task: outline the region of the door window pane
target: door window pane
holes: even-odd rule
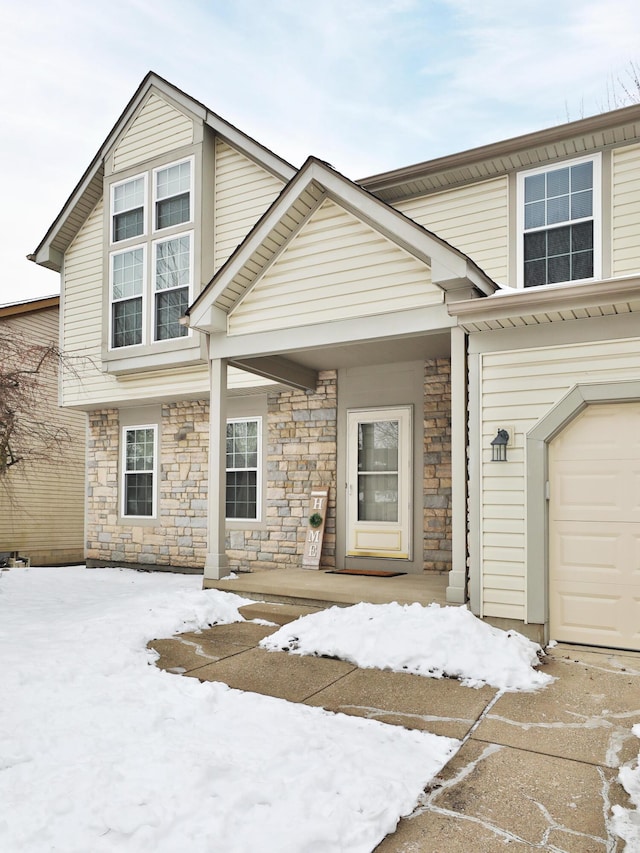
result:
[[[358,474],[358,521],[398,522],[398,474]]]

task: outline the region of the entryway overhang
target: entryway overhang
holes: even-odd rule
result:
[[[309,159],[186,313],[190,327],[208,334],[210,358],[224,358],[230,364],[296,388],[315,388],[314,372],[330,368],[448,355],[450,348],[450,330],[456,323],[447,310],[448,303],[492,294],[497,285],[462,253],[315,158]]]

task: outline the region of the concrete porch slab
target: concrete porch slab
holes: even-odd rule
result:
[[[448,573],[431,573],[411,574],[386,578],[330,574],[323,570],[316,571],[294,568],[242,573],[235,578],[219,580],[204,579],[204,587],[223,590],[259,600],[320,607],[335,605],[349,606],[363,601],[376,604],[395,602],[402,604],[417,602],[424,605],[435,603],[446,605],[446,589],[448,582]]]

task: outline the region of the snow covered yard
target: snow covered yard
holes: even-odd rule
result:
[[[396,825],[399,816],[411,810],[424,785],[438,772],[458,745],[457,741],[228,689],[225,685],[175,677],[149,665],[155,656],[145,648],[148,640],[218,622],[241,621],[237,609],[244,600],[230,594],[201,591],[201,577],[104,569],[32,569],[14,569],[0,576],[0,664],[3,678],[0,714],[0,849],[5,853],[81,853],[118,850],[176,853],[272,851],[280,853],[370,851]]]
[[[5,853],[81,853],[107,851],[263,853],[369,853],[414,805],[422,790],[459,746],[458,741],[231,689],[224,685],[173,676],[156,668],[147,641],[216,623],[243,621],[237,610],[246,601],[228,593],[202,590],[199,576],[137,573],[125,570],[69,568],[65,569],[16,569],[0,574],[0,663],[2,675],[0,714],[0,849]],[[471,687],[487,682],[503,690],[532,690],[544,685],[548,677],[534,669],[537,648],[519,635],[489,629],[463,608],[358,605],[351,608],[333,608],[289,624],[269,637],[262,645],[302,653],[334,655],[359,664],[437,677],[452,674]],[[630,850],[636,850],[637,812],[619,810],[616,819]],[[629,791],[640,789],[640,772],[626,768],[625,785]]]

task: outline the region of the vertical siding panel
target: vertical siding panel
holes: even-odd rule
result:
[[[396,203],[396,208],[470,257],[494,280],[505,283],[508,279],[508,177],[500,178]]]

